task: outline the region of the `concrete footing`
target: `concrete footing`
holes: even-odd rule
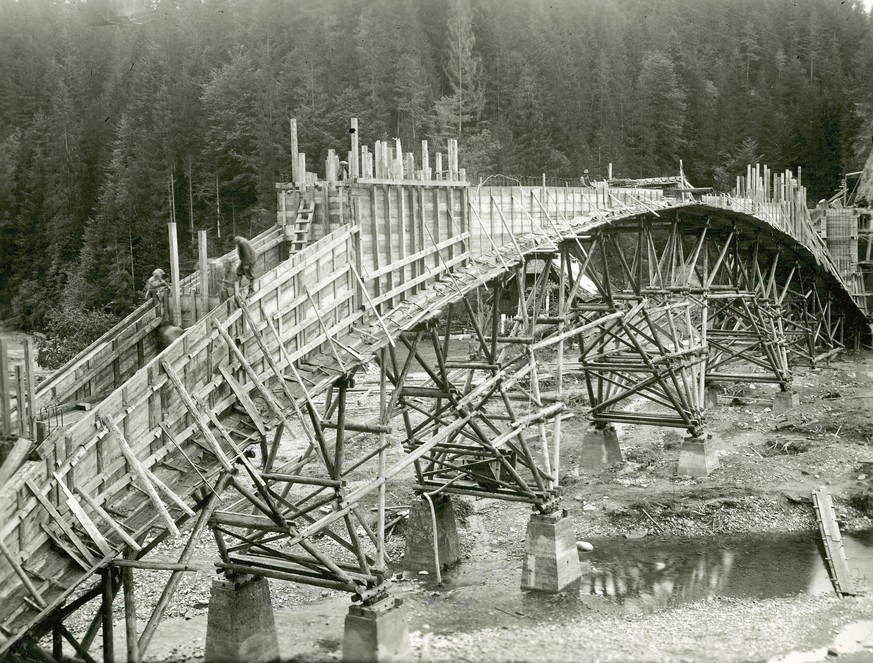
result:
[[[719,462],[711,436],[689,436],[684,439],[681,446],[677,471],[677,475],[684,476],[701,477],[708,476],[711,472],[719,467]]]
[[[279,660],[279,649],[268,580],[262,577],[243,576],[233,579],[215,579],[212,583],[208,612],[204,662],[209,663],[227,663],[241,661],[264,663]]]
[[[557,593],[581,578],[581,568],[577,551],[575,534],[571,520],[562,513],[532,514],[528,524],[521,584],[521,589],[553,593]]]
[[[424,498],[413,501],[410,507],[409,517],[406,529],[406,542],[403,566],[406,570],[417,571],[424,570],[431,571],[435,569],[433,538],[433,520],[430,506]],[[462,556],[451,497],[443,495],[432,497],[436,521],[439,561],[441,569],[456,563]]]
[[[774,414],[782,413],[793,409],[799,407],[800,403],[800,398],[798,393],[794,392],[785,392],[779,391],[774,398],[772,410]]]
[[[351,605],[345,620],[345,625],[342,652],[342,661],[346,663],[400,663],[412,660],[406,613],[400,598],[388,598],[368,606]]]
[[[622,456],[617,433],[614,427],[610,426],[603,428],[592,428],[587,431],[583,438],[581,453],[579,461],[582,468],[590,470],[596,470],[605,468],[622,461]]]
[[[704,392],[704,408],[707,409],[718,406],[719,404],[719,390],[713,387],[705,387]]]

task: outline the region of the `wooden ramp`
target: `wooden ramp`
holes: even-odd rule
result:
[[[824,486],[812,492],[813,503],[825,550],[825,557],[835,590],[841,596],[857,594],[851,574],[848,566],[842,539],[833,506],[832,497]]]

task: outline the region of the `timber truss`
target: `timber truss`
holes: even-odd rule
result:
[[[111,660],[112,600],[123,588],[129,660],[139,660],[189,563],[198,538],[209,527],[219,548],[218,570],[230,577],[260,576],[346,591],[357,601],[371,603],[385,596],[387,484],[412,466],[417,492],[429,500],[440,494],[476,495],[528,503],[545,514],[559,509],[563,419],[585,414],[596,428],[616,423],[679,427],[696,436],[704,430],[704,386],[713,381],[771,382],[790,390],[792,361],[821,362],[858,337],[863,323],[827,276],[810,268],[809,256],[756,219],[695,204],[599,218],[549,219],[550,227],[463,263],[391,309],[373,303],[359,274],[367,320],[338,332],[319,317],[324,342],[304,360],[292,360],[269,314],[238,298],[239,315],[226,322],[212,321],[232,361],[216,370],[235,394],[234,406],[217,413],[187,389],[169,362],[161,364],[197,433],[195,459],[179,447],[179,461],[197,472],[202,484],[195,509],[177,503],[166,527],[148,545],[125,534],[128,556],[107,563],[97,586],[46,618],[32,635],[53,632],[56,658],[66,639],[84,661],[93,660],[87,650],[102,625],[106,660]],[[137,633],[132,569],[165,569],[173,572],[142,634]],[[378,404],[364,420],[355,420],[347,403],[357,375],[368,362],[378,367]],[[177,562],[150,562],[146,555],[172,528],[194,516],[196,523]],[[69,612],[100,596],[104,604],[83,639],[74,639],[62,624]],[[584,412],[568,411],[565,370],[579,362],[588,402]],[[240,348],[253,339],[258,351],[246,355]],[[243,452],[249,447],[260,447],[260,458],[252,459]]]

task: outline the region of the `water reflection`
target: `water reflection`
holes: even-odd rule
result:
[[[581,593],[609,598],[631,612],[654,609],[715,596],[771,598],[801,593],[818,594],[833,591],[823,560],[817,535],[813,533],[796,534],[772,534],[684,539],[655,537],[637,540],[591,540],[596,549],[583,557],[585,564]],[[871,589],[869,579],[873,577],[873,532],[844,536],[849,564],[860,589]]]

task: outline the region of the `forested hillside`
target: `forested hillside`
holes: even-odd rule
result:
[[[829,0],[146,0],[70,2],[59,0],[0,0],[0,317],[39,330],[69,311],[101,310],[116,315],[129,311],[152,268],[168,265],[166,224],[175,213],[186,263],[193,264],[188,227],[209,228],[213,253],[229,248],[217,239],[218,221],[223,232],[253,233],[274,222],[275,181],[290,179],[288,118],[297,117],[301,149],[312,169],[321,169],[328,148],[347,149],[347,119],[359,117],[363,143],[398,136],[413,151],[422,137],[437,143],[460,134],[461,160],[471,178],[496,173],[577,178],[584,167],[601,176],[611,161],[615,176],[639,177],[677,172],[680,158],[693,184],[726,188],[745,162],[762,159],[775,168],[802,166],[811,197],[821,199],[837,187],[843,171],[859,168],[869,148],[873,99],[873,27],[858,3]],[[96,20],[131,11],[136,20]]]

